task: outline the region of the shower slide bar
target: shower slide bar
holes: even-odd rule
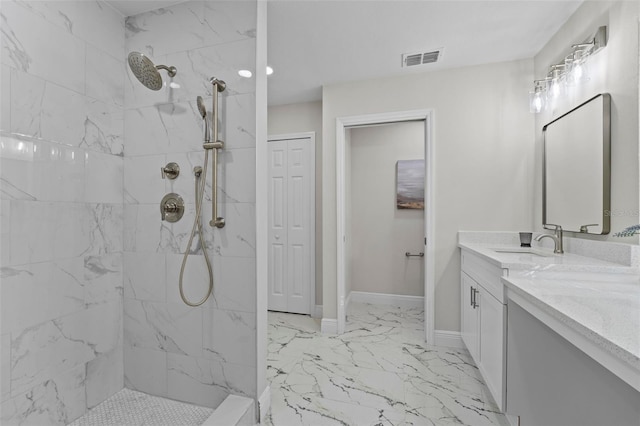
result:
[[[217,187],[218,151],[224,148],[224,142],[218,139],[218,95],[225,90],[226,86],[225,82],[214,77],[211,77],[209,81],[213,86],[213,113],[212,124],[213,130],[212,141],[206,139],[203,145],[204,150],[213,150],[212,185],[212,218],[209,224],[218,228],[223,228],[225,225],[225,219],[218,216]]]

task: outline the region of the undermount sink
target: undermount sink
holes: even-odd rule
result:
[[[528,247],[506,247],[504,248],[492,248],[492,250],[498,253],[522,254],[528,254],[540,257],[553,257],[554,255],[550,253],[546,253],[539,250]]]

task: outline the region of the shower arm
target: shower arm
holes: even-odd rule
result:
[[[159,70],[162,69],[167,71],[170,78],[175,76],[177,72],[177,68],[173,66],[160,65],[156,65],[155,68]]]
[[[210,80],[213,86],[213,106],[212,111],[213,115],[212,120],[212,126],[213,130],[212,139],[213,142],[205,142],[203,145],[204,149],[209,149],[213,150],[212,163],[213,161],[212,174],[212,219],[209,224],[218,228],[221,228],[225,226],[225,222],[224,218],[218,217],[217,207],[217,173],[218,151],[224,148],[224,142],[218,139],[218,95],[225,90],[226,86],[225,82],[214,77],[213,76]]]

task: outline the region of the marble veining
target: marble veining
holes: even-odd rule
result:
[[[348,308],[345,334],[336,336],[320,334],[317,322],[309,317],[275,312],[269,312],[269,330],[267,374],[272,394],[272,403],[266,425],[300,424],[305,425],[465,425],[508,425],[506,418],[500,413],[469,354],[464,350],[435,347],[425,344],[421,309],[412,309],[351,303]]]

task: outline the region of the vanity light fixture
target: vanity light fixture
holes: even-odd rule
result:
[[[554,107],[556,101],[563,93],[565,87],[572,86],[588,80],[585,69],[585,63],[588,58],[606,46],[607,26],[600,26],[593,36],[583,43],[571,45],[572,51],[565,57],[561,63],[550,65],[548,73],[544,80],[534,80],[534,89],[529,92],[530,110],[533,114],[541,112],[548,107]]]

